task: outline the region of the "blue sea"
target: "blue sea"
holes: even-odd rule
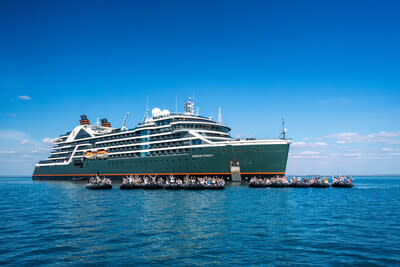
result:
[[[379,265],[383,266],[400,265],[400,177],[354,177],[355,187],[350,189],[331,188],[327,189],[295,188],[252,188],[236,185],[227,186],[224,191],[147,191],[143,190],[121,191],[115,181],[113,189],[108,191],[88,191],[82,182],[61,182],[33,181],[29,178],[0,178],[0,265],[21,266],[50,266],[89,265],[95,266],[140,265],[213,266],[217,265],[304,266],[310,265],[329,266]]]

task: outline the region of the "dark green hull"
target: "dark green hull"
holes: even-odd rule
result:
[[[222,176],[229,180],[235,168],[231,162],[239,162],[240,174],[242,180],[253,176],[258,176],[265,177],[285,174],[289,148],[289,144],[248,144],[250,145],[221,146],[196,148],[192,148],[191,152],[187,154],[152,157],[109,159],[98,159],[73,162],[67,165],[43,166],[35,168],[33,175],[33,180],[64,180],[83,179],[92,176],[98,173],[116,180],[128,175],[151,175],[166,176],[170,175],[179,176],[191,175],[202,176],[210,175]]]

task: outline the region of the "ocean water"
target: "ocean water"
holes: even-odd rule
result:
[[[400,265],[400,177],[355,177],[353,189],[251,188],[244,186],[227,186],[224,191],[147,191],[141,190],[121,191],[118,184],[114,183],[114,189],[107,191],[87,191],[82,182],[55,182],[33,181],[29,178],[0,178],[0,265],[21,266],[50,265],[54,266],[81,265],[115,266],[120,265],[192,265],[196,266],[237,265],[304,266],[308,265],[329,266],[379,265],[383,266]]]

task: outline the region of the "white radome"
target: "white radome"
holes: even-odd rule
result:
[[[161,113],[162,116],[166,116],[170,115],[170,111],[165,109],[165,111],[164,109]]]
[[[161,110],[160,109],[156,107],[157,108],[153,108],[151,114],[152,112],[152,117],[157,117],[161,115]]]

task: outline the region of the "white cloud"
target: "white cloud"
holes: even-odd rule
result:
[[[289,156],[290,158],[297,159],[317,159],[328,158],[328,156],[326,155],[322,155],[321,152],[317,151],[304,151],[297,154],[290,153]]]
[[[361,157],[362,154],[360,153],[346,153],[344,154],[343,155],[343,156],[348,157]]]
[[[31,97],[26,95],[21,95],[23,96],[19,96],[20,99],[25,100],[31,100]]]
[[[26,139],[22,139],[20,142],[20,144],[24,145],[25,144],[29,144],[30,142],[30,140]]]
[[[53,142],[55,138],[51,138],[47,137],[43,139],[42,142],[46,144],[53,144]]]
[[[321,153],[317,151],[304,151],[299,154],[301,155],[318,155]]]
[[[323,147],[327,147],[328,145],[327,143],[323,142],[305,142],[299,141],[301,142],[293,142],[291,146],[293,147],[300,148],[312,148]]]
[[[10,113],[6,114],[10,117],[16,118],[14,117],[18,116],[14,113]]]
[[[380,149],[385,152],[389,152],[395,150],[393,148],[389,148],[385,147]]]
[[[7,140],[21,140],[25,138],[26,134],[23,132],[18,131],[14,130],[0,130],[0,139]]]
[[[370,143],[395,144],[400,144],[400,131],[391,132],[381,131],[383,132],[369,134],[367,135],[363,135],[353,132],[349,132],[333,134],[325,136],[325,138],[328,138],[337,139],[336,143],[338,144],[351,143]]]
[[[313,144],[316,146],[328,146],[328,144],[324,142],[317,142]]]
[[[339,146],[338,148],[339,150],[344,152],[353,153],[361,151],[361,148],[357,147],[351,147]]]
[[[50,149],[47,145],[46,147],[35,147],[33,150],[25,152],[27,154],[40,154],[38,153],[42,154],[49,153],[51,149],[51,147]]]
[[[306,145],[306,142],[294,142],[290,145],[293,147],[302,147]]]
[[[4,151],[0,151],[0,154],[14,154],[17,152],[14,150],[2,150]]]
[[[294,155],[289,158],[296,159],[325,159],[329,157],[326,155]]]

